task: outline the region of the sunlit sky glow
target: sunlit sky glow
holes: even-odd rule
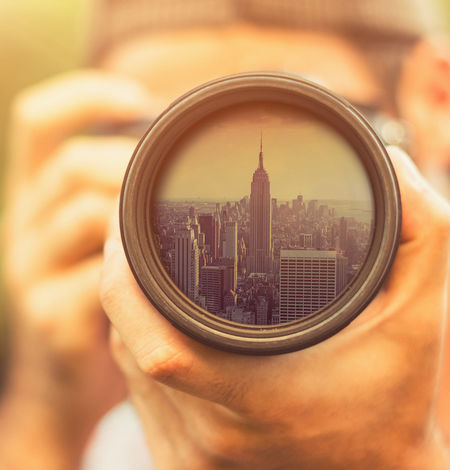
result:
[[[160,198],[166,200],[238,200],[249,194],[253,172],[257,168],[261,131],[263,140],[264,166],[269,175],[271,186],[271,196],[283,200],[290,200],[301,194],[307,199],[335,199],[361,201],[372,201],[372,196],[368,178],[353,148],[330,126],[291,106],[271,103],[256,104],[235,106],[207,118],[185,137],[174,151],[168,171],[160,178]]]

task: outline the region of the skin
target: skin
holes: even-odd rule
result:
[[[353,101],[364,103],[378,103],[382,101],[382,92],[370,68],[356,47],[337,36],[332,35],[273,28],[264,28],[247,25],[232,25],[224,28],[202,28],[164,32],[141,36],[117,46],[104,56],[100,65],[106,70],[133,78],[144,84],[151,93],[160,97],[165,106],[182,94],[200,84],[218,77],[241,72],[256,70],[274,70],[303,75],[320,83]]]
[[[82,129],[98,122],[132,120],[156,114],[171,100],[190,87],[215,76],[251,69],[278,69],[305,73],[357,102],[380,102],[381,93],[362,57],[347,42],[326,36],[238,26],[224,30],[203,30],[140,38],[115,49],[102,61],[103,72],[81,71],[40,85],[19,97],[13,111],[10,172],[5,230],[6,254],[5,272],[15,314],[14,361],[7,391],[0,408],[0,461],[4,468],[75,468],[95,422],[123,396],[123,382],[108,352],[108,326],[98,299],[101,250],[126,163],[136,142],[122,137],[75,137]],[[125,263],[115,228],[108,244],[101,288],[103,306],[114,325],[112,340],[113,350],[141,419],[158,469],[282,468],[384,468],[446,468],[445,450],[434,414],[443,344],[449,222],[448,206],[429,187],[404,155],[393,149],[392,154],[401,185],[403,200],[403,239],[389,282],[358,320],[331,339],[305,351],[263,359],[226,354],[195,343],[174,329],[151,307],[137,287]],[[263,43],[264,56],[254,54]],[[55,371],[64,371],[64,382]],[[24,445],[33,450],[25,455]]]
[[[442,351],[445,305],[447,265],[440,260],[449,247],[449,209],[427,184],[405,154],[393,147],[390,152],[399,176],[405,214],[400,248],[388,282],[370,306],[347,328],[326,341],[300,352],[265,358],[240,356],[210,349],[182,335],[154,309],[140,290],[129,270],[116,224],[106,246],[101,295],[104,308],[116,330],[113,344],[116,357],[129,383],[131,396],[142,419],[157,469],[267,469],[304,468],[401,469],[448,468],[449,463],[433,413]]]
[[[409,55],[405,63],[398,85],[398,106],[402,117],[411,125],[414,138],[412,153],[422,172],[446,198],[450,200],[450,136],[448,130],[450,123],[450,42],[449,38],[440,36],[419,42]]]
[[[14,157],[11,163],[4,229],[5,257],[5,274],[13,316],[12,361],[7,390],[0,408],[0,466],[4,468],[76,468],[92,429],[104,413],[126,395],[123,379],[110,355],[108,346],[109,326],[98,297],[100,267],[103,259],[102,249],[110,217],[123,177],[125,166],[136,143],[134,139],[119,137],[75,137],[75,132],[105,119],[120,122],[140,118],[150,104],[146,94],[138,84],[108,74],[86,71],[55,79],[26,92],[16,101],[13,116],[11,143]],[[22,452],[25,446],[30,453]]]

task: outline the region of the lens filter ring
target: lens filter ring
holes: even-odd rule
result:
[[[140,141],[129,164],[122,188],[120,206],[120,223],[123,246],[134,277],[149,300],[174,326],[193,338],[208,345],[231,352],[256,355],[280,354],[308,347],[326,339],[342,329],[361,313],[377,293],[390,270],[399,242],[401,219],[401,207],[399,189],[393,168],[384,146],[361,114],[342,98],[315,84],[295,76],[277,73],[257,72],[229,76],[206,83],[179,98],[157,118]],[[335,130],[349,145],[357,155],[369,182],[373,200],[374,212],[371,227],[371,237],[366,256],[357,273],[335,298],[312,313],[291,321],[267,324],[243,323],[232,321],[224,315],[213,314],[197,298],[189,297],[162,261],[154,218],[160,183],[172,151],[197,124],[234,106],[252,106],[253,103],[264,103],[269,106],[286,105],[308,113]],[[326,257],[331,251],[317,249],[317,257]],[[271,276],[282,279],[279,264]],[[282,251],[287,258],[296,255]],[[283,287],[278,279],[278,291]]]

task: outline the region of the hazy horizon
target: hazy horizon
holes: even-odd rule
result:
[[[247,196],[249,198],[251,194],[244,194],[241,198],[235,199],[226,198],[220,199],[205,199],[200,197],[194,198],[186,198],[182,197],[178,198],[164,198],[166,199],[159,198],[157,203],[164,202],[195,202],[216,203],[239,202],[243,198]],[[371,204],[373,202],[370,200],[364,200],[342,199],[335,199],[316,197],[311,198],[303,198],[303,201],[307,201],[316,200],[319,202],[328,202],[357,203]],[[280,199],[275,196],[271,195],[271,198],[277,199],[277,204],[291,202],[295,197],[291,199]]]
[[[291,106],[272,103],[254,103],[250,105],[239,105],[220,112],[205,119],[180,140],[172,153],[170,166],[160,179],[159,200],[236,201],[249,194],[253,174],[258,165],[261,132],[263,141],[264,167],[268,173],[271,186],[271,196],[281,201],[289,201],[301,194],[305,200],[320,199],[372,202],[372,194],[368,178],[356,153],[343,137],[329,125]]]

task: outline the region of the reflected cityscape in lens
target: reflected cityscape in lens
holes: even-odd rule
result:
[[[174,282],[190,299],[209,312],[232,322],[255,325],[272,325],[305,318],[331,302],[346,288],[362,266],[370,246],[373,227],[373,202],[368,179],[354,151],[344,139],[325,123],[286,106],[260,104],[249,109],[241,107],[211,118],[198,128],[175,149],[173,162],[163,176],[158,199],[153,205],[152,222],[157,246],[164,266]],[[248,191],[236,197],[245,185]],[[266,152],[266,140],[271,142],[270,148]]]

